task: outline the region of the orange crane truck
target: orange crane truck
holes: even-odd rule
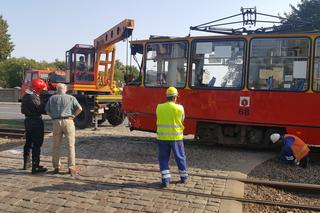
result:
[[[130,37],[134,28],[134,20],[126,19],[121,22],[94,40],[94,45],[77,44],[68,51],[66,53],[66,64],[68,68],[66,71],[66,83],[68,86],[68,93],[76,97],[83,109],[82,113],[75,118],[75,125],[79,128],[84,128],[88,127],[94,123],[95,127],[107,120],[111,125],[116,126],[122,123],[125,117],[124,113],[122,110],[122,96],[119,91],[114,80],[115,55],[116,51],[115,44],[120,41]]]

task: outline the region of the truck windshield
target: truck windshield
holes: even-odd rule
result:
[[[94,54],[92,53],[76,53],[75,57],[76,63],[76,81],[83,81],[85,82],[94,80],[94,72],[93,74],[94,66]]]
[[[47,79],[49,74],[47,73],[41,73],[40,76],[40,78],[45,79]]]
[[[47,78],[50,82],[55,83],[66,83],[66,77],[65,73],[60,72],[62,73],[60,73],[52,72],[48,74],[46,75],[48,75]]]

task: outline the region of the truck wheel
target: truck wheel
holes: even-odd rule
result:
[[[84,103],[80,103],[80,104],[82,108],[82,112],[76,117],[74,121],[75,121],[75,126],[80,129],[83,129],[88,127],[92,125],[92,114],[88,105]]]
[[[106,113],[107,113],[107,115],[106,117],[108,121],[112,126],[116,126],[122,124],[125,118],[125,115],[120,106],[111,106]]]

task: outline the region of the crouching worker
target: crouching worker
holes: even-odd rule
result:
[[[282,143],[282,146],[279,158],[282,162],[295,165],[298,165],[304,168],[307,168],[309,161],[309,154],[310,150],[303,140],[298,137],[294,135],[286,134],[282,136],[277,133],[275,133],[270,136],[270,140],[274,143],[278,142]]]
[[[169,87],[166,92],[167,102],[162,104],[158,105],[156,110],[157,122],[157,129],[158,151],[158,158],[160,166],[160,170],[162,177],[162,182],[161,186],[166,187],[169,185],[171,178],[169,167],[169,163],[170,153],[172,149],[179,171],[181,183],[185,183],[188,177],[187,172],[186,157],[184,149],[183,140],[183,131],[184,109],[182,105],[176,104],[178,93],[177,89],[173,87]]]
[[[30,88],[26,90],[26,95],[23,96],[21,103],[21,111],[25,116],[24,122],[26,133],[26,141],[24,147],[24,151],[23,156],[24,160],[23,169],[26,170],[31,167],[30,162],[30,150],[32,150],[32,174],[34,174],[47,171],[47,169],[39,165],[40,163],[40,157],[41,147],[43,143],[44,139],[44,125],[41,114],[45,114],[44,105],[40,99],[40,95],[43,90],[47,90],[46,84],[41,78],[32,80]]]

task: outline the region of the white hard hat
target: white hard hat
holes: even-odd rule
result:
[[[271,135],[270,136],[270,140],[274,143],[276,143],[280,138],[281,137],[279,133],[275,133]]]

